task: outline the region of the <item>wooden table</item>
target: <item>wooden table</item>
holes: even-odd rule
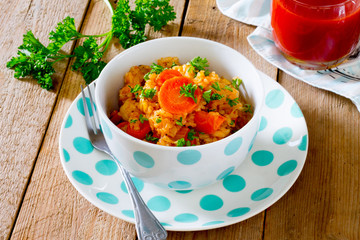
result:
[[[6,61],[16,54],[18,46],[22,44],[22,34],[31,29],[42,42],[46,42],[50,31],[67,16],[75,17],[76,27],[83,33],[97,34],[109,31],[111,24],[111,19],[108,9],[102,0],[54,0],[50,1],[32,0],[2,0],[0,4],[1,15],[0,20],[1,31],[0,40],[0,149],[0,239],[137,239],[134,225],[111,216],[92,205],[75,190],[64,173],[60,161],[58,148],[60,127],[67,110],[80,91],[80,84],[84,84],[82,77],[71,70],[69,61],[60,62],[56,65],[55,86],[53,90],[47,91],[39,87],[34,80],[19,81],[13,78],[13,71],[5,68]],[[300,176],[288,193],[268,209],[245,221],[215,230],[192,232],[169,232],[169,239],[343,239],[360,239],[360,115],[352,102],[333,93],[315,88],[289,76],[262,59],[249,45],[246,38],[255,28],[224,17],[219,11],[214,0],[172,0],[178,18],[159,33],[147,32],[151,39],[169,36],[191,36],[209,39],[225,44],[237,50],[251,60],[256,67],[280,83],[295,99],[302,110],[308,125],[309,135],[309,151],[305,166]],[[115,40],[104,59],[107,61],[123,50]],[[65,51],[70,53],[78,42],[65,45]]]

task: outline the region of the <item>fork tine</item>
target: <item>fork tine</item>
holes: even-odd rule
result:
[[[85,95],[84,90],[82,85],[80,85],[81,89],[83,104],[84,111],[85,115],[86,126],[89,132],[90,130],[93,131],[96,135],[97,131],[96,133],[96,128],[92,122],[90,120],[90,116]]]

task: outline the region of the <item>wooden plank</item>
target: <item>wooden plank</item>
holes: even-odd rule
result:
[[[215,0],[190,0],[183,28],[181,35],[204,38],[216,41],[224,44],[237,50],[244,55],[260,70],[264,72],[276,80],[277,69],[260,57],[249,45],[246,38],[255,28],[241,23],[231,19],[221,14],[216,5]],[[195,232],[169,232],[169,239],[183,240],[196,239],[262,239],[263,229],[263,224],[265,213],[263,212],[247,220],[234,225],[214,230]]]
[[[65,71],[66,61],[57,64],[57,73],[54,78],[55,86],[53,90],[49,91],[42,89],[32,80],[21,81],[14,79],[12,70],[6,69],[6,62],[17,53],[17,49],[22,43],[22,36],[26,31],[31,29],[36,36],[47,45],[48,34],[54,27],[61,20],[67,15],[72,15],[77,22],[81,22],[88,1],[70,1],[65,6],[61,0],[48,1],[30,0],[9,0],[0,2],[0,10],[1,14],[0,23],[1,32],[0,41],[0,147],[0,160],[0,240],[8,237],[20,206],[27,183],[32,170],[50,118]],[[73,44],[67,44],[64,49],[67,53],[72,48]]]
[[[61,125],[66,112],[75,98],[80,92],[80,84],[84,84],[84,81],[80,75],[68,69],[62,86],[59,95],[38,159],[17,220],[12,236],[13,239],[135,239],[136,235],[134,225],[123,221],[112,216],[95,207],[79,194],[71,184],[65,175],[60,162],[58,150],[58,142]],[[108,9],[102,0],[97,0],[91,2],[85,18],[82,29],[82,33],[87,34],[99,34],[108,31],[111,26],[111,16]],[[181,17],[160,33],[151,33],[151,37],[161,36],[162,33],[172,35],[178,35]],[[104,58],[106,62],[122,51],[119,45],[114,42]],[[174,1],[172,2],[179,17],[183,11],[184,1]]]
[[[359,189],[360,183],[360,115],[353,103],[349,100],[333,93],[318,89],[293,78],[281,72],[279,81],[296,100],[303,112],[308,126],[309,134],[309,153],[303,170],[297,182],[281,200],[267,211],[265,229],[265,239],[360,239],[360,193]]]

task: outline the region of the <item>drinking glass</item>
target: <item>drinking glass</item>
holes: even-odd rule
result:
[[[274,40],[276,45],[288,61],[304,69],[309,69],[318,70],[332,68],[344,62],[356,49],[360,39],[360,0],[272,0],[271,13],[271,23]]]

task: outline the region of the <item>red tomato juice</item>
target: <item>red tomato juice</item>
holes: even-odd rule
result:
[[[359,41],[360,35],[360,0],[272,0],[272,17],[271,22],[275,42],[282,52],[289,56],[298,60],[313,63],[322,62],[320,63],[334,62],[345,57],[353,51]]]

